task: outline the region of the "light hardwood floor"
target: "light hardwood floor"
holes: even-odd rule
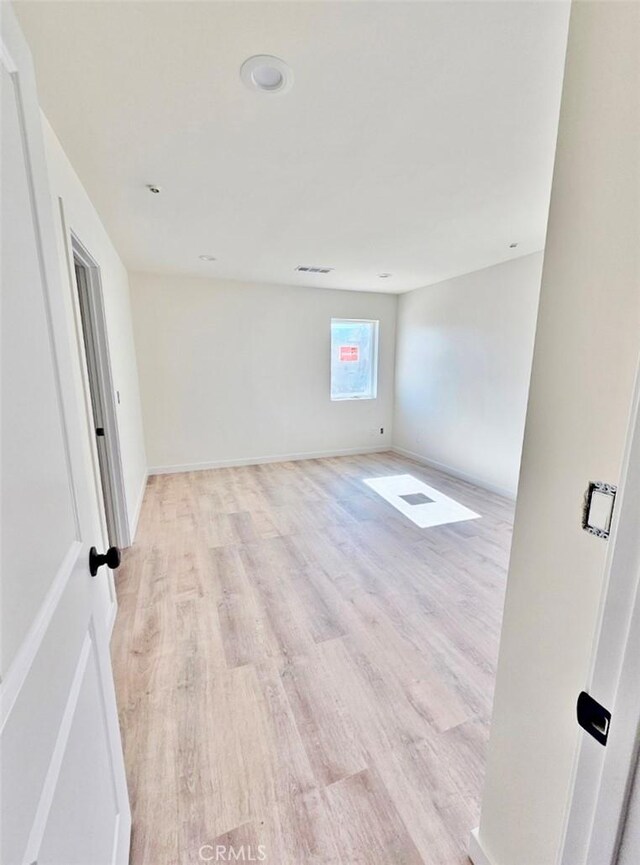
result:
[[[170,865],[202,862],[198,851],[211,858],[219,844],[259,856],[269,865],[454,865],[468,862],[465,851],[470,830],[477,825],[512,521],[512,503],[394,454],[370,455],[225,469],[152,477],[147,488],[137,538],[117,575],[119,607],[112,646],[133,814],[132,865]],[[483,519],[421,530],[361,482],[366,477],[410,473],[480,513]]]

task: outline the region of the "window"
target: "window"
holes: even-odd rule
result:
[[[378,321],[331,319],[331,400],[364,399],[375,399],[377,394],[377,375]]]

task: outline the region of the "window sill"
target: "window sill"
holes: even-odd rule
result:
[[[377,396],[368,396],[343,396],[337,397],[331,396],[331,401],[335,402],[354,401],[368,401],[377,399]]]

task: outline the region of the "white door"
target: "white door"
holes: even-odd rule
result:
[[[28,50],[8,3],[2,3],[1,56],[1,280],[1,573],[0,650],[1,862],[5,865],[121,865],[128,861],[130,817],[105,619],[104,567],[93,579],[88,571],[89,549],[101,536],[80,434],[80,411],[73,385],[71,346],[66,327],[34,75]]]

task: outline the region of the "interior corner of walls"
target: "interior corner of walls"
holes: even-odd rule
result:
[[[516,491],[493,484],[482,478],[459,469],[457,467],[436,461],[423,455],[393,444],[391,450],[400,455],[406,457],[426,466],[450,475],[494,494],[512,501],[516,500]]]
[[[135,541],[139,521],[146,489],[150,473],[149,469],[144,471],[135,507],[130,519],[130,544],[132,545]]]

